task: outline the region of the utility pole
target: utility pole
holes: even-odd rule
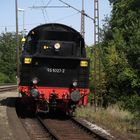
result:
[[[15,0],[15,8],[16,22],[16,54],[17,68],[17,83],[19,79],[19,41],[18,28],[18,0]]]
[[[81,34],[83,37],[84,39],[85,37],[85,17],[84,4],[84,0],[82,0],[82,4],[81,17]]]
[[[96,48],[99,44],[99,4],[98,0],[94,0],[94,21],[95,19],[94,26],[94,100],[95,110],[96,112],[97,102],[97,49]]]

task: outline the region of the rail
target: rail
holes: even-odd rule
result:
[[[17,89],[17,85],[7,85],[3,86],[0,86],[0,92],[3,92],[12,90],[16,90]]]
[[[54,140],[60,140],[60,139],[50,128],[49,130],[49,126],[46,126],[48,125],[44,123],[42,119],[38,116],[37,117],[38,121],[40,122],[43,127],[49,134],[52,138]]]
[[[62,126],[56,122],[56,125],[60,125],[55,127],[57,128],[51,126],[51,124],[47,122],[46,123],[47,119],[42,119],[42,117],[38,116],[37,117],[38,120],[47,132],[52,138],[52,139],[57,140],[64,140],[65,138],[69,138],[69,137],[70,136],[73,136],[73,138],[76,133],[74,132],[70,132],[69,134],[65,134],[65,136],[60,134],[59,135],[60,131],[57,131],[58,127],[61,127],[59,128],[63,130],[60,130],[64,132],[62,133],[68,133],[67,132],[68,131],[64,131],[68,128],[63,128],[63,124],[62,125]],[[109,140],[109,139],[91,130],[87,127],[79,122],[77,119],[72,118],[67,120],[72,123],[70,124],[73,124],[73,127],[76,127],[80,132],[81,130],[88,135],[86,136],[89,137],[87,136],[92,137],[92,139],[105,140]],[[76,135],[77,140],[80,139],[82,138],[80,137],[80,135],[78,139]],[[65,137],[67,135],[69,135],[68,137],[67,137]],[[60,121],[63,123],[62,120]],[[55,121],[55,119],[52,120]],[[85,136],[84,134],[83,137]],[[65,121],[67,121],[66,119]],[[66,126],[65,124],[64,126]],[[87,139],[89,139],[88,137]],[[82,133],[81,134],[82,136]]]
[[[93,130],[90,129],[85,125],[76,119],[75,118],[71,118],[71,121],[75,124],[80,128],[87,132],[88,133],[95,136],[97,139],[102,140],[108,140],[110,139],[106,137],[101,135],[101,134],[98,133],[93,131]]]

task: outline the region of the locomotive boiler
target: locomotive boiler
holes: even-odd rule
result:
[[[46,24],[38,26],[31,30],[28,34],[25,41],[21,57],[20,79],[19,86],[19,91],[22,96],[22,102],[26,104],[36,112],[50,112],[56,110],[58,110],[69,113],[73,112],[77,105],[86,105],[88,101],[89,87],[89,60],[86,56],[84,39],[82,37],[79,32],[72,28],[61,24],[52,23],[50,24]]]

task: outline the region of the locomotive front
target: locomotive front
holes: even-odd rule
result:
[[[65,112],[73,112],[77,104],[78,105],[86,105],[89,92],[89,59],[86,58],[84,39],[82,37],[77,31],[65,25],[59,24],[46,24],[37,27],[30,31],[25,42],[21,58],[20,80],[19,87],[19,91],[22,96],[22,101],[26,104],[34,104],[35,110],[37,112],[48,112],[54,110],[61,110]]]

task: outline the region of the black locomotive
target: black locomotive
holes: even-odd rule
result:
[[[87,100],[89,92],[89,59],[86,58],[85,45],[84,40],[79,32],[78,32],[72,28],[65,25],[53,23],[51,24],[47,24],[41,25],[31,30],[27,36],[21,58],[20,80],[19,87],[19,91],[22,95],[22,100],[26,103],[30,103],[35,102],[35,107],[37,112],[39,111],[48,112],[55,109],[64,111],[65,112],[72,112],[77,105],[86,105],[88,101]]]

